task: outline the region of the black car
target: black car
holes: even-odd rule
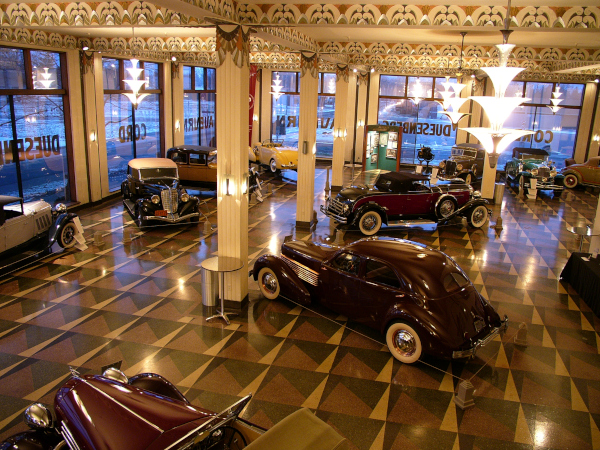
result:
[[[430,184],[428,175],[405,172],[381,173],[373,186],[354,186],[340,190],[336,198],[328,198],[325,205],[321,207],[321,211],[337,222],[348,225],[357,225],[362,233],[369,236],[377,233],[382,225],[405,225],[411,223],[443,223],[457,216],[466,217],[471,225],[476,228],[482,227],[488,219],[487,200],[481,198],[480,193],[461,180],[440,181],[436,184]]]
[[[172,224],[186,221],[197,222],[200,216],[198,198],[189,194],[179,186],[178,172],[176,163],[166,158],[135,158],[129,162],[127,179],[122,183],[121,188],[124,205],[140,226],[144,226],[151,222],[159,222]]]
[[[483,174],[483,170],[485,159],[485,150],[481,144],[464,143],[453,146],[451,150],[451,156],[446,160],[441,161],[439,165],[440,169],[438,175],[441,178],[462,178],[467,184],[471,184],[476,181],[481,180]]]

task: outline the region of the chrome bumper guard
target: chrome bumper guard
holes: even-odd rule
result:
[[[347,217],[334,214],[329,211],[322,205],[320,207],[321,212],[322,212],[328,217],[333,219],[338,222],[342,224],[346,224],[349,222],[348,221]]]
[[[452,359],[474,357],[479,348],[483,347],[491,341],[498,335],[502,332],[506,331],[508,324],[508,317],[505,315],[501,325],[495,328],[486,336],[482,339],[477,340],[477,341],[473,347],[469,349],[458,351],[454,351],[452,354]]]
[[[168,213],[166,217],[164,216],[143,216],[143,220],[159,221],[171,223],[176,223],[195,217],[199,217],[201,213],[193,213],[187,214],[183,216],[178,216],[180,215],[176,213],[172,214]]]

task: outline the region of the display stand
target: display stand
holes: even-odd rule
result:
[[[207,318],[206,317],[206,322],[216,318],[221,318],[229,325],[230,323],[228,315],[237,315],[237,313],[230,312],[226,314],[224,303],[224,277],[225,273],[230,273],[242,269],[244,265],[239,259],[231,257],[213,257],[203,261],[201,265],[202,268],[208,271],[218,273],[220,278],[219,288],[220,310],[216,310],[217,314]]]
[[[398,126],[372,125],[367,125],[366,130],[366,136],[364,141],[363,158],[363,170],[370,170],[379,169],[391,171],[399,171],[402,137],[402,128]]]

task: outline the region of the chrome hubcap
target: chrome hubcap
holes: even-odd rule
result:
[[[443,217],[445,217],[449,215],[453,212],[454,208],[453,204],[452,202],[448,200],[443,202],[440,208],[441,213]]]
[[[479,208],[475,210],[473,214],[473,222],[479,224],[484,218],[484,211],[480,208]]]
[[[271,160],[270,167],[271,171],[274,172],[277,170],[276,163],[274,160],[272,162]]]
[[[64,241],[66,244],[70,244],[74,238],[74,231],[72,227],[68,227],[64,234]]]
[[[377,224],[377,222],[376,218],[372,215],[369,215],[364,218],[362,223],[364,228],[367,230],[371,230],[375,228]]]
[[[393,341],[394,346],[395,350],[405,357],[410,357],[415,353],[417,345],[414,337],[411,333],[406,330],[400,330],[395,333]]]
[[[265,290],[272,294],[276,292],[277,286],[277,279],[270,273],[268,273],[263,276],[263,279],[262,284]]]

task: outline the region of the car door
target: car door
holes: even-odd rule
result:
[[[7,219],[4,226],[6,243],[7,248],[13,248],[26,242],[34,236],[34,228],[33,215],[29,214],[20,215]]]
[[[207,168],[206,164],[207,160],[206,158],[206,154],[202,153],[189,153],[189,166],[190,174],[195,182],[205,183],[207,180]]]
[[[364,277],[360,289],[360,302],[356,312],[361,316],[361,321],[374,325],[378,327],[385,318],[388,310],[395,304],[408,300],[405,284],[398,276],[395,270],[386,262],[380,260],[365,258],[364,265]]]
[[[324,262],[321,267],[321,273],[319,279],[319,286],[321,303],[325,306],[341,314],[351,317],[355,317],[355,308],[359,300],[359,294],[361,281],[359,277],[361,262],[361,257],[350,252],[341,252],[334,257],[331,261]]]
[[[182,182],[191,181],[189,168],[187,158],[187,153],[182,151],[178,151],[171,154],[171,158],[177,165],[179,177]]]
[[[412,215],[423,216],[428,214],[433,211],[432,200],[433,202],[433,195],[430,188],[419,183],[414,183],[410,188],[410,190],[403,195],[402,193],[404,210],[401,214],[408,215]]]

